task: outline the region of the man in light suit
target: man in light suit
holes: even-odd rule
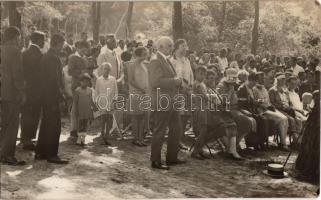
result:
[[[182,87],[183,83],[182,79],[177,77],[176,73],[168,58],[173,49],[173,41],[168,37],[161,37],[157,42],[157,48],[158,50],[156,58],[152,59],[149,66],[149,76],[152,94],[152,108],[154,111],[155,128],[152,139],[151,150],[151,164],[153,168],[167,170],[169,169],[168,165],[173,165],[185,163],[186,162],[178,159],[179,144],[179,140],[181,129],[181,120],[178,111],[173,109],[174,96],[178,94],[178,90]],[[169,129],[167,146],[166,165],[161,162],[161,151],[167,126]]]
[[[102,69],[101,67],[102,63],[107,62],[111,64],[112,66],[111,70],[110,75],[115,77],[118,83],[121,80],[119,80],[121,77],[121,61],[119,57],[117,55],[115,49],[117,45],[116,39],[114,35],[111,34],[106,36],[107,40],[106,45],[108,45],[103,47],[102,46],[101,51],[97,59],[98,69],[97,68],[97,73],[98,77],[102,75]]]

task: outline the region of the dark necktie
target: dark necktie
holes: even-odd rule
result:
[[[167,63],[169,64],[175,75],[177,75],[175,68],[173,66],[168,58],[166,58]]]

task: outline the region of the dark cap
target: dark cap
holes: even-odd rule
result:
[[[257,81],[258,80],[257,73],[250,73],[248,77],[248,81]]]
[[[44,33],[40,31],[36,31],[34,32],[30,35],[30,39],[33,43],[40,39],[45,39],[45,33]]]

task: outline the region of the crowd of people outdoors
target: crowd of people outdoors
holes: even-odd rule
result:
[[[267,52],[262,55],[248,55],[236,53],[231,48],[223,48],[218,51],[206,50],[196,52],[189,49],[187,41],[183,39],[173,40],[165,35],[155,40],[118,40],[114,34],[100,35],[98,45],[93,40],[89,40],[86,32],[81,33],[79,40],[75,42],[75,37],[71,34],[60,33],[49,35],[48,31],[38,31],[35,26],[31,26],[29,35],[21,43],[21,31],[15,27],[8,27],[2,35],[1,58],[1,163],[12,165],[25,165],[24,161],[17,160],[15,156],[16,141],[20,126],[20,141],[24,150],[35,151],[35,159],[66,165],[68,161],[58,157],[58,151],[62,116],[70,116],[71,121],[69,142],[86,148],[86,134],[93,120],[100,120],[100,130],[99,137],[102,144],[111,145],[110,135],[115,132],[120,136],[131,131],[134,138],[132,144],[141,147],[148,146],[146,136],[151,135],[151,167],[168,170],[170,166],[187,162],[177,157],[179,151],[188,149],[186,143],[186,131],[190,129],[195,135],[195,143],[191,154],[192,158],[202,160],[211,158],[210,154],[203,149],[207,143],[217,141],[225,152],[226,157],[237,161],[246,159],[239,151],[243,148],[240,144],[243,139],[247,147],[252,147],[256,150],[264,150],[268,145],[270,136],[274,136],[280,150],[287,151],[300,145],[299,135],[313,107],[319,103],[320,72],[321,67],[319,58],[296,55],[285,55],[279,56]],[[162,162],[161,153],[166,134],[167,144],[166,163]]]

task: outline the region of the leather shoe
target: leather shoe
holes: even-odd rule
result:
[[[174,161],[166,161],[166,165],[170,166],[171,165],[175,165],[184,164],[187,162],[184,160],[180,160],[178,159]]]
[[[245,159],[246,158],[234,156],[232,153],[228,153],[227,158],[237,161],[244,161]]]
[[[181,142],[179,145],[179,149],[182,150],[183,150],[187,151],[189,148],[183,144]]]
[[[193,153],[192,152],[191,157],[199,160],[204,160],[205,158],[204,157],[199,154],[201,153]]]
[[[200,152],[199,155],[201,156],[205,159],[210,159],[213,157],[209,154],[204,152]]]
[[[279,150],[287,152],[290,152],[290,150],[287,145],[279,145]]]
[[[2,164],[14,166],[22,166],[26,164],[26,162],[24,161],[19,161],[14,157],[5,157],[7,158],[2,158],[0,161]]]
[[[152,165],[152,168],[164,170],[169,170],[169,167],[168,166],[163,164],[160,162],[154,162],[156,161],[152,162],[151,167]]]
[[[46,156],[40,154],[36,154],[35,156],[35,160],[46,160]]]
[[[54,157],[49,158],[48,157],[47,162],[57,164],[67,164],[70,162],[66,160],[63,160],[57,156]]]
[[[77,137],[78,136],[77,131],[78,130],[74,130],[70,131],[70,136],[73,137]]]
[[[23,144],[22,149],[25,150],[31,151],[35,151],[36,147],[33,143],[29,143],[27,144]]]

